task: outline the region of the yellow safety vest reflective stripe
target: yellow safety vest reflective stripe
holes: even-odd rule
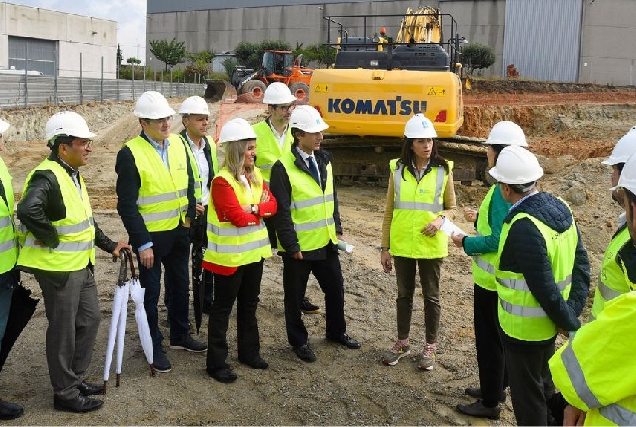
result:
[[[624,227],[611,241],[605,252],[596,287],[590,316],[590,320],[594,320],[600,313],[603,309],[606,302],[611,300],[626,292],[636,289],[636,284],[632,283],[627,277],[625,269],[617,263],[617,255],[619,250],[627,243],[631,241],[631,239],[628,228]]]
[[[23,192],[25,194],[33,174],[36,170],[48,170],[54,173],[59,186],[66,211],[66,217],[61,220],[51,222],[58,234],[59,244],[56,248],[43,247],[35,243],[35,239],[32,233],[22,227],[20,239],[22,246],[17,263],[18,265],[46,271],[76,271],[84,268],[90,263],[95,265],[95,251],[94,247],[95,231],[90,201],[82,178],[80,175],[81,197],[75,184],[65,169],[56,162],[46,159],[30,173],[26,180]]]
[[[474,282],[479,286],[487,290],[496,291],[497,287],[497,282],[495,276],[495,261],[498,255],[497,251],[490,253],[485,253],[473,256],[472,265],[472,271]],[[489,190],[481,204],[479,209],[476,228],[477,234],[487,236],[491,234],[492,232],[489,222],[489,209],[493,194],[498,184],[494,184]]]
[[[230,267],[236,267],[260,261],[263,258],[271,257],[271,248],[267,230],[262,220],[257,224],[244,227],[236,227],[228,221],[220,221],[214,208],[210,206],[207,219],[207,232],[208,244],[204,256],[204,261]],[[233,189],[240,205],[259,204],[263,190],[263,181],[260,172],[255,167],[255,174],[259,183],[251,183],[251,195],[241,183],[236,180],[224,166],[217,176],[224,178]]]
[[[182,134],[178,134],[185,147],[190,160],[190,164],[192,168],[194,179],[194,195],[197,203],[201,203],[202,199],[202,187],[208,184],[203,182],[200,173],[199,168],[190,145],[186,137],[185,139]],[[204,137],[205,143],[209,145],[210,147],[212,166],[213,170],[209,170],[210,177],[214,177],[215,174],[218,173],[218,163],[216,149],[216,145],[214,142],[210,143],[207,137]]]
[[[299,169],[294,163],[296,158],[291,150],[287,153],[283,154],[280,160],[287,172],[291,187],[291,198],[290,213],[301,251],[309,251],[323,248],[330,242],[337,244],[334,216],[334,187],[331,163],[326,165],[326,184],[324,193],[319,185],[311,175]],[[284,251],[279,241],[278,249]]]
[[[5,197],[0,197],[0,274],[10,271],[15,266],[18,255],[18,248],[14,222],[14,194],[12,184],[12,179],[6,166],[3,160],[0,157],[0,182],[4,190]]]
[[[281,149],[279,143],[267,121],[262,121],[252,125],[253,129],[257,136],[257,146],[256,144],[257,155],[255,164],[260,169],[265,182],[269,185],[271,170],[274,164],[283,154],[291,151],[291,146],[293,142],[293,138],[291,134],[291,127],[288,125],[285,136],[285,141]]]
[[[556,325],[547,315],[530,291],[523,275],[515,272],[500,270],[499,265],[500,260],[498,256],[495,266],[495,271],[499,301],[498,312],[499,321],[503,331],[509,336],[523,341],[541,341],[549,339],[556,335]],[[498,253],[501,254],[508,236],[511,226],[520,219],[527,218],[533,222],[544,238],[555,281],[559,291],[564,299],[568,298],[571,285],[571,275],[574,264],[575,252],[578,241],[577,231],[573,220],[571,226],[565,231],[560,233],[552,229],[537,219],[525,213],[519,213],[508,223],[504,223],[501,234]]]
[[[562,393],[565,399],[574,406],[587,412],[584,425],[636,425],[636,372],[634,368],[632,339],[636,322],[636,292],[628,292],[608,302],[595,321],[585,325],[574,334],[565,345],[558,350],[549,361],[549,365],[554,383]]]
[[[416,259],[433,259],[446,257],[448,253],[448,237],[440,231],[433,237],[424,236],[421,232],[423,227],[435,219],[444,208],[444,193],[448,180],[449,175],[443,167],[434,167],[418,182],[408,170],[404,170],[404,180],[402,176],[403,164],[397,164],[398,158],[390,161],[390,169],[393,174],[394,184],[394,208],[390,231],[390,251],[392,255]],[[452,170],[453,162],[448,161],[450,171]]]
[[[168,158],[169,170],[165,165],[159,155],[151,144],[139,135],[125,144],[132,152],[141,181],[137,202],[139,212],[143,218],[148,231],[152,232],[172,230],[178,226],[180,221],[184,223],[188,204],[187,194],[188,186],[187,155],[185,146],[177,135],[171,134],[168,139]]]

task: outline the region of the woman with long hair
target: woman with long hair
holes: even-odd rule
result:
[[[259,298],[264,258],[271,256],[271,246],[263,219],[275,215],[278,205],[263,180],[260,171],[254,164],[256,153],[256,135],[248,122],[240,117],[227,122],[220,131],[220,142],[224,144],[225,162],[223,167],[213,180],[211,185],[212,207],[208,211],[208,224],[207,228],[208,244],[202,267],[214,273],[214,297],[208,327],[208,348],[206,366],[207,373],[219,382],[228,383],[237,380],[236,374],[226,362],[228,354],[227,333],[229,318],[233,305],[237,300],[237,344],[239,361],[254,369],[265,369],[269,366],[260,353],[260,341],[256,313]]]
[[[426,341],[421,352],[417,357],[418,368],[431,371],[435,363],[440,316],[439,288],[441,264],[448,253],[448,238],[440,229],[447,218],[454,219],[456,204],[452,170],[453,164],[439,155],[436,142],[437,134],[431,121],[422,114],[416,114],[405,124],[405,138],[400,157],[390,162],[390,174],[382,232],[381,263],[385,272],[392,271],[392,257],[395,264],[397,283],[397,322],[398,338],[393,347],[382,356],[382,363],[393,367],[403,357],[411,353],[409,336],[416,279],[415,274],[418,268],[424,299]]]

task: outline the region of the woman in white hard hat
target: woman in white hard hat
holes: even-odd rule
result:
[[[382,356],[382,363],[393,366],[403,357],[411,353],[409,336],[416,279],[415,272],[418,267],[424,300],[426,340],[422,353],[417,356],[418,368],[425,370],[432,370],[435,362],[440,317],[439,286],[442,261],[448,254],[448,238],[440,229],[447,218],[454,219],[456,204],[452,170],[453,163],[446,160],[438,154],[436,141],[437,135],[431,121],[421,113],[415,115],[406,123],[401,157],[390,162],[391,174],[389,180],[382,234],[381,261],[384,271],[391,272],[393,255],[396,271],[398,296],[396,301],[398,338],[393,347]]]
[[[212,205],[208,211],[208,246],[204,256],[203,267],[214,274],[214,296],[212,308],[209,316],[206,370],[210,376],[222,383],[230,383],[238,378],[227,362],[228,346],[226,337],[230,313],[237,300],[237,344],[239,361],[255,369],[265,369],[269,366],[260,353],[260,341],[256,315],[264,258],[271,257],[271,248],[263,218],[276,214],[277,205],[255,164],[257,136],[248,122],[239,117],[227,122],[221,129],[219,142],[224,144],[225,160],[223,167],[212,181]]]
[[[497,311],[498,301],[493,263],[497,253],[502,225],[511,205],[503,199],[498,184],[493,184],[482,202],[478,211],[468,207],[464,208],[464,219],[475,223],[476,236],[467,236],[461,233],[455,233],[451,237],[456,246],[463,249],[469,255],[473,256],[472,271],[474,282],[474,327],[480,386],[467,388],[464,393],[480,399],[471,404],[461,404],[456,407],[459,412],[476,417],[498,419],[500,414],[499,401],[505,401],[505,390],[507,386],[503,348],[499,335]],[[520,126],[510,121],[500,121],[493,126],[485,143],[488,147],[487,155],[489,168],[494,167],[499,154],[506,146],[513,145],[527,147],[526,137]]]

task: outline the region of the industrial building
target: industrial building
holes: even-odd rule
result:
[[[22,71],[39,72],[46,76],[116,79],[117,66],[117,22],[38,8],[0,2],[0,71],[13,69]]]
[[[635,81],[636,44],[628,41],[636,39],[636,2],[629,0],[598,1],[588,0],[431,0],[421,4],[441,9],[442,13],[451,14],[458,24],[457,34],[443,33],[448,40],[458,35],[471,42],[486,44],[494,48],[497,59],[494,65],[483,72],[484,76],[505,76],[507,67],[512,64],[522,77],[541,80],[620,85],[633,85]],[[233,50],[240,41],[285,40],[294,46],[301,43],[305,46],[326,41],[329,36],[333,42],[338,35],[338,26],[324,18],[331,16],[402,14],[408,7],[417,8],[421,3],[411,1],[263,0],[235,0],[231,3],[219,0],[190,0],[186,2],[176,2],[172,0],[147,0],[147,41],[160,39],[184,41],[188,50],[194,52],[209,50],[224,52]],[[348,30],[351,36],[355,30],[372,36],[382,26],[395,33],[399,25],[399,17],[394,17],[395,22],[381,22],[377,19],[367,19],[366,28],[354,27]],[[158,69],[163,65],[155,59],[146,63]],[[153,59],[149,50],[146,60]]]

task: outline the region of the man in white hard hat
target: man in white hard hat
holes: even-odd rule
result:
[[[212,275],[202,269],[203,252],[207,245],[206,228],[207,211],[210,200],[210,186],[213,178],[219,169],[216,146],[213,140],[207,134],[209,123],[209,110],[207,102],[201,96],[191,96],[182,103],[179,110],[184,128],[179,135],[186,146],[193,168],[196,204],[196,215],[191,225],[190,235],[192,242],[192,271],[193,289],[199,289],[203,281],[204,293],[198,297],[203,299],[203,311],[209,312],[212,302],[213,282]]]
[[[557,331],[576,331],[581,325],[578,317],[584,308],[589,286],[589,261],[580,234],[570,210],[566,203],[546,192],[539,192],[536,185],[544,173],[535,156],[523,147],[510,146],[503,149],[489,173],[498,182],[503,198],[512,205],[502,227],[497,258],[494,265],[499,300],[498,315],[514,412],[518,425],[550,425],[547,400],[552,398],[554,389],[548,368],[548,360],[554,354]]]
[[[600,313],[607,302],[624,293],[630,291],[632,284],[624,270],[628,267],[635,268],[635,265],[619,264],[616,254],[630,239],[630,234],[625,222],[626,214],[623,210],[618,219],[618,229],[613,236],[605,252],[594,295],[593,303],[590,315],[590,320],[594,320]],[[617,142],[611,155],[601,163],[612,166],[611,184],[614,189],[611,197],[623,207],[622,194],[618,194],[618,182],[627,161],[636,151],[636,127],[634,127]]]
[[[265,182],[269,185],[271,170],[275,162],[284,154],[290,152],[293,141],[289,121],[296,102],[296,98],[285,83],[275,82],[268,86],[264,93],[263,102],[267,107],[269,116],[264,120],[253,125],[253,129],[257,135],[258,145],[258,153],[255,165],[260,169]],[[320,313],[320,307],[312,303],[307,297],[302,297],[301,310],[307,314],[315,314]],[[277,240],[275,230],[268,218],[266,222],[271,244],[275,249]]]
[[[563,425],[636,425],[636,375],[633,358],[633,338],[636,332],[636,255],[636,156],[632,155],[625,164],[617,184],[615,193],[625,210],[629,240],[613,255],[618,259],[631,286],[630,291],[622,293],[606,303],[595,320],[581,327],[557,353],[548,362],[555,384],[569,405],[565,408]]]
[[[136,103],[134,113],[142,128],[140,135],[125,143],[117,156],[115,168],[118,175],[116,186],[118,198],[118,212],[128,233],[133,249],[138,254],[141,285],[146,289],[144,302],[153,343],[153,366],[159,372],[169,372],[172,366],[162,346],[163,336],[158,326],[158,303],[161,287],[162,263],[165,270],[165,289],[168,294],[168,313],[170,320],[170,348],[203,353],[208,346],[191,338],[188,316],[189,310],[189,274],[188,270],[190,246],[189,227],[196,214],[193,172],[186,149],[179,136],[171,133],[171,118],[175,113],[163,95],[152,90],[142,94]]]
[[[325,295],[326,321],[326,339],[352,349],[359,349],[361,344],[347,335],[344,313],[344,282],[338,255],[338,239],[342,232],[330,154],[320,149],[322,131],[329,128],[315,108],[304,105],[295,108],[289,120],[294,141],[291,150],[281,156],[272,169],[270,188],[278,203],[278,212],[272,218],[277,235],[279,252],[283,260],[283,279],[286,328],[289,342],[300,359],[309,362],[316,361],[316,356],[308,342],[308,334],[301,316],[301,303],[306,290],[309,274],[313,273]]]
[[[88,384],[85,379],[92,356],[101,316],[99,307],[97,287],[94,276],[95,246],[118,258],[122,248],[131,249],[125,242],[113,242],[101,231],[93,217],[88,192],[78,169],[87,164],[94,135],[80,115],[70,111],[53,114],[46,124],[46,137],[51,154],[27,176],[22,197],[17,207],[17,217],[21,222],[20,251],[17,261],[18,268],[34,275],[41,288],[49,323],[46,334],[46,353],[50,379],[54,390],[54,406],[56,410],[82,413],[98,409],[103,405],[103,401],[89,397],[104,392],[103,384]]]
[[[0,156],[0,349],[7,324],[10,310],[13,292],[19,281],[19,272],[15,267],[18,254],[18,247],[16,239],[16,232],[13,218],[14,212],[14,194],[12,184],[12,179],[4,162]],[[23,414],[23,407],[17,404],[0,399],[0,420],[8,420],[17,418]],[[0,118],[0,152],[4,150],[3,135],[11,125]]]

